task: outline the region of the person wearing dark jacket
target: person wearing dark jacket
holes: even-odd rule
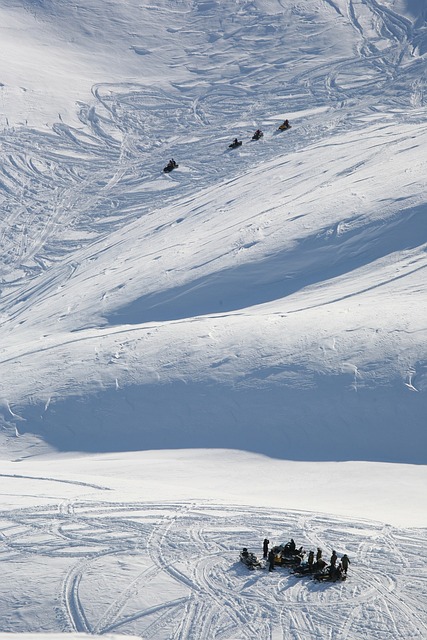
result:
[[[335,568],[337,559],[337,555],[335,550],[333,550],[330,560],[330,565]]]
[[[349,563],[350,565],[350,561],[347,554],[344,554],[341,559],[341,562],[342,568],[345,574],[347,574],[348,568]]]
[[[275,566],[274,568],[275,562],[275,552],[274,554],[273,550],[270,550],[268,554],[269,571],[271,572],[271,571],[275,570]]]
[[[263,558],[267,560],[269,549],[268,550],[269,545],[269,541],[266,537],[263,542]]]
[[[314,551],[310,550],[309,554],[308,555],[307,563],[309,568],[310,573],[312,573],[314,560]]]
[[[321,548],[317,548],[316,559],[317,563],[322,557],[322,550]]]

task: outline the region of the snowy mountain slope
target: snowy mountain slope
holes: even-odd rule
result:
[[[114,5],[112,14],[94,2],[79,22],[64,8],[30,7],[44,37],[70,41],[88,56],[94,39],[101,51],[107,44],[128,71],[127,58],[116,54],[136,36],[127,31],[144,10],[144,34],[168,33],[162,60],[147,46],[140,78],[118,84],[112,69],[109,83],[94,85],[92,104],[80,104],[80,127],[57,122],[51,132],[36,129],[4,130],[1,149],[3,182],[1,327],[3,423],[7,432],[34,432],[59,449],[104,450],[191,446],[236,447],[296,459],[357,459],[424,462],[425,368],[425,174],[426,123],[423,105],[423,8],[412,3],[412,14],[402,15],[392,3],[343,4],[240,3],[237,12],[227,5],[182,2],[153,6]],[[180,168],[169,177],[160,171],[170,153],[179,159]],[[236,132],[246,140],[240,151],[230,152],[226,146]],[[248,141],[256,124],[266,131],[262,142]],[[294,129],[278,134],[277,125],[287,115]],[[259,436],[260,425],[270,433],[268,442]],[[156,73],[162,81],[147,87]]]
[[[405,136],[401,128],[394,143],[394,128],[381,145],[382,133],[369,136],[369,143],[383,156],[387,177],[380,185],[371,176],[375,160],[364,162],[355,175],[347,169],[357,141],[354,134],[335,141],[342,149],[338,162],[330,157],[327,173],[316,177],[318,145],[305,150],[305,175],[300,179],[302,151],[290,155],[278,168],[276,160],[192,199],[191,207],[185,202],[156,212],[80,252],[30,283],[30,287],[10,296],[13,313],[12,336],[16,326],[30,339],[3,349],[4,368],[15,382],[7,399],[12,406],[24,397],[41,407],[29,413],[32,429],[37,422],[45,437],[61,448],[66,436],[53,425],[69,423],[69,415],[79,416],[66,446],[92,450],[116,447],[115,425],[120,424],[122,449],[173,446],[241,446],[242,430],[232,431],[237,409],[245,429],[245,447],[273,455],[285,450],[288,457],[324,459],[325,450],[339,458],[394,460],[397,440],[400,459],[417,463],[423,460],[419,428],[424,410],[425,353],[423,349],[425,284],[425,217],[419,194],[424,179],[423,164],[410,170],[410,185],[398,184],[399,169],[389,146],[404,154],[416,129],[410,126]],[[409,422],[403,443],[398,433],[385,445],[383,428],[371,429],[380,420],[389,425]],[[62,395],[81,396],[85,391],[98,392],[93,403],[64,402]],[[271,441],[259,443],[257,424],[268,426]],[[338,444],[323,444],[325,431],[334,426]],[[24,369],[39,371],[39,380],[18,374]],[[260,200],[248,205],[246,193],[260,192]],[[291,197],[281,191],[288,180],[295,184]],[[127,307],[120,307],[122,301],[142,294]],[[320,221],[317,193],[324,193]],[[307,175],[313,175],[310,193],[305,189]],[[266,175],[271,182],[263,194],[262,185]],[[97,438],[95,424],[102,431],[102,445]],[[26,432],[28,426],[20,420],[18,431]],[[378,202],[379,213],[368,215]],[[305,445],[307,438],[313,443],[310,452]],[[102,324],[102,330],[83,328]],[[102,315],[115,325],[108,328]],[[402,196],[406,209],[399,211]],[[343,220],[342,208],[350,211]],[[62,361],[60,373],[54,364]],[[128,426],[119,416],[127,415]]]
[[[8,0],[0,11],[0,296],[0,634],[65,633],[70,637],[122,633],[153,640],[279,640],[355,640],[361,638],[424,638],[426,634],[426,373],[426,146],[425,77],[427,48],[426,11],[424,0],[303,0],[162,0],[156,3],[88,0],[83,4]],[[275,544],[293,537],[308,550],[321,546],[327,560],[333,548],[351,557],[348,581],[326,585],[292,577],[286,569],[249,573],[237,558],[243,545],[258,553],[265,535]],[[161,169],[172,155],[181,166],[167,177]],[[289,117],[293,129],[278,134],[277,125]],[[227,149],[235,135],[244,141],[238,152]],[[249,140],[257,126],[265,130],[262,141]]]

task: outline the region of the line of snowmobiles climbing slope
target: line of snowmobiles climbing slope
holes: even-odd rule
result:
[[[0,232],[5,249],[1,267],[11,285],[56,263],[55,255],[70,251],[164,201],[168,194],[171,198],[218,181],[237,170],[242,171],[258,161],[276,156],[283,148],[300,148],[335,131],[365,126],[364,115],[373,109],[385,112],[402,110],[396,124],[412,118],[419,123],[422,114],[407,114],[408,106],[422,106],[423,94],[419,80],[424,59],[416,56],[417,31],[403,18],[375,2],[323,4],[322,9],[308,1],[305,7],[273,2],[267,7],[244,4],[235,16],[234,4],[223,4],[221,13],[216,5],[185,3],[171,14],[167,3],[159,7],[145,7],[143,17],[168,45],[165,53],[169,71],[157,50],[141,57],[141,82],[95,84],[92,104],[80,103],[80,127],[70,127],[64,122],[55,124],[52,131],[5,130],[2,136],[1,169],[6,196],[4,203],[6,212]],[[222,155],[227,140],[258,125],[272,129],[284,113],[298,122],[298,138],[258,147],[255,159],[252,150],[239,156],[239,162]],[[158,181],[158,171],[172,152],[187,169],[171,186]],[[150,69],[158,69],[162,84],[149,89],[143,82]],[[56,19],[44,7],[32,9],[49,23]],[[66,28],[77,30],[79,25],[72,16],[64,16]],[[114,43],[116,34],[112,27],[103,36]],[[172,60],[168,55],[172,42],[176,45]],[[102,10],[100,4],[93,2],[94,13]],[[86,12],[80,29],[92,13]],[[330,51],[331,39],[335,43],[332,57]],[[135,24],[135,14],[128,18]]]
[[[150,214],[73,255],[73,260],[35,279],[11,306],[13,321],[5,331],[18,326],[27,339],[3,348],[3,369],[15,383],[6,396],[12,412],[26,419],[18,423],[18,432],[41,428],[40,409],[28,412],[27,401],[41,405],[44,437],[57,446],[100,447],[98,424],[102,427],[102,447],[115,447],[115,425],[120,424],[123,448],[156,448],[165,445],[238,447],[295,457],[311,455],[325,459],[324,429],[347,421],[344,442],[333,444],[334,456],[395,460],[396,437],[385,441],[382,428],[371,435],[373,424],[398,422],[411,416],[412,434],[399,444],[399,459],[422,461],[422,449],[418,427],[423,410],[425,375],[420,341],[425,327],[420,301],[424,294],[425,253],[424,212],[417,187],[424,180],[423,163],[411,167],[406,185],[400,178],[400,158],[425,144],[418,127],[385,125],[374,117],[363,145],[355,131],[290,154],[278,162],[265,163],[241,176]],[[268,443],[258,441],[256,424],[269,424],[275,437]],[[239,430],[230,429],[236,410],[249,432],[242,441]],[[53,426],[73,415],[70,438]],[[372,175],[381,156],[384,173],[380,184]],[[76,398],[89,391],[94,403],[81,406]],[[38,379],[19,374],[37,367]],[[360,445],[363,430],[371,434],[367,446]],[[325,168],[319,174],[318,153],[325,159]],[[248,204],[247,194],[256,191],[260,197]],[[363,415],[357,396],[365,393]],[[310,454],[304,446],[308,437],[313,445]],[[177,415],[186,431],[176,430]],[[397,314],[394,295],[403,302]],[[378,415],[378,397],[385,399]],[[224,389],[232,378],[233,389]],[[283,430],[283,414],[289,427]],[[162,423],[160,436],[154,427]],[[110,319],[109,327],[99,314]],[[401,211],[402,196],[407,208]]]

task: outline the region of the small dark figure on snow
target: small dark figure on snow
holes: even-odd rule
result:
[[[263,137],[263,132],[259,129],[257,129],[253,135],[252,138],[254,140],[258,140]]]
[[[296,544],[293,538],[292,538],[289,543],[289,549],[291,553],[294,553],[296,549]]]
[[[266,559],[267,559],[269,551],[269,542],[270,542],[266,537],[263,542],[263,558]]]
[[[350,565],[350,561],[347,555],[348,554],[344,554],[341,559],[341,562],[342,568],[345,574],[347,574],[348,568],[349,563]]]
[[[233,149],[238,147],[242,145],[242,141],[239,141],[236,137],[231,144],[228,147]]]
[[[330,563],[331,567],[335,567],[336,566],[337,556],[336,552],[337,551],[333,550],[330,560]]]
[[[249,557],[249,553],[247,548],[243,548],[242,553],[241,555],[245,558],[248,558]]]
[[[290,126],[288,119],[286,119],[279,127],[280,130],[285,130],[291,127]]]
[[[322,555],[322,550],[321,548],[317,548],[316,559],[317,563],[320,559],[321,561]]]
[[[178,167],[178,165],[173,158],[172,158],[164,168],[165,173],[166,172],[169,172]]]
[[[270,550],[268,554],[269,571],[271,572],[271,571],[275,570],[275,553],[272,551],[274,550]]]
[[[312,573],[314,560],[314,551],[310,550],[309,554],[308,555],[307,563],[309,568],[310,573]]]

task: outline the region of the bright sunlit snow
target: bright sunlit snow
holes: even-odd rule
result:
[[[14,0],[0,6],[0,615],[0,638],[67,633],[70,640],[86,634],[172,640],[354,640],[362,638],[422,638],[426,637],[427,416],[427,123],[426,104],[427,10],[424,0],[164,0],[153,2],[87,0],[84,4]],[[294,538],[298,546],[350,555],[348,580],[324,584],[294,576],[285,568],[250,571],[238,558],[243,546],[261,556],[264,537],[278,545]],[[162,169],[172,157],[180,166],[167,174]],[[259,141],[251,138],[258,127],[265,133]],[[292,128],[278,131],[285,118]],[[228,148],[236,136],[242,146]]]

